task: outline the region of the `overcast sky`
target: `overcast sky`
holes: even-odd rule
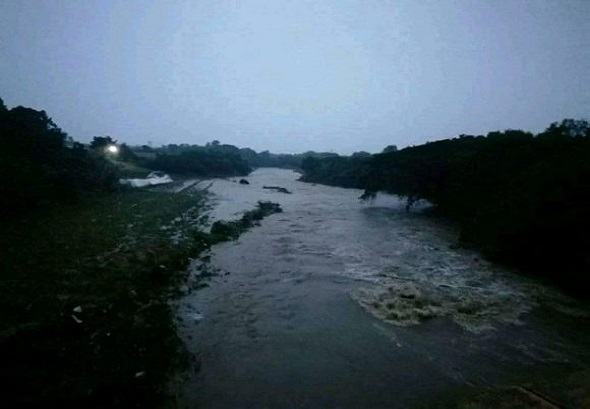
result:
[[[375,152],[392,143],[401,147],[464,134],[479,134],[512,127],[539,132],[551,122],[567,118],[590,118],[590,0],[389,1],[364,0],[268,1],[145,1],[73,0],[51,1],[4,0],[0,2],[0,95],[9,107],[21,105],[44,110],[74,139],[86,142],[96,135],[107,135],[131,144],[205,143],[213,140],[275,152],[330,151],[346,153],[363,150]]]

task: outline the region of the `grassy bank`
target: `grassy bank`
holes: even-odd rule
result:
[[[195,191],[176,194],[142,191],[123,191],[110,195],[94,198],[76,206],[59,208],[21,220],[15,220],[5,225],[0,240],[1,257],[0,344],[2,402],[12,407],[32,406],[91,407],[158,407],[163,401],[165,384],[171,374],[181,368],[185,360],[176,332],[168,302],[185,276],[187,262],[212,244],[211,236],[201,232],[205,198]],[[216,242],[225,239],[218,235]]]

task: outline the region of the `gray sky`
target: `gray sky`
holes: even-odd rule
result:
[[[204,143],[212,140],[274,152],[331,151],[346,153],[362,150],[377,152],[390,143],[404,146],[463,134],[477,134],[499,129],[520,128],[536,132],[565,117],[588,118],[590,110],[590,1],[496,0],[374,1],[370,0],[262,1],[144,1],[74,0],[52,1],[4,0],[0,2],[0,95],[9,107],[20,105],[46,110],[56,123],[77,140],[88,141],[95,135],[107,135],[131,144]]]

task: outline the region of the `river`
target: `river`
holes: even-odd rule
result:
[[[181,406],[211,408],[398,408],[429,402],[457,387],[473,387],[520,383],[532,374],[554,368],[588,368],[590,339],[588,307],[573,300],[558,291],[487,262],[474,251],[457,248],[455,229],[431,216],[426,205],[407,213],[402,202],[390,195],[380,195],[371,203],[360,203],[361,191],[297,182],[298,174],[289,170],[259,169],[246,178],[251,184],[243,185],[234,180],[217,180],[206,182],[214,204],[209,214],[213,220],[236,219],[242,211],[252,209],[259,199],[279,202],[284,211],[267,218],[236,241],[215,246],[203,262],[196,262],[193,268],[215,272],[207,287],[187,295],[179,304],[182,337],[201,368],[179,387]],[[284,186],[292,195],[262,188],[266,186]]]

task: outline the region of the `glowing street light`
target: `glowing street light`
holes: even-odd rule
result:
[[[117,154],[119,150],[119,148],[115,145],[108,145],[106,149],[108,153],[113,154]]]

